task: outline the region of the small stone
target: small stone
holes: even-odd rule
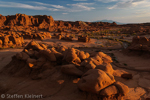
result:
[[[132,79],[133,78],[132,74],[125,73],[121,75],[122,78],[127,79]]]

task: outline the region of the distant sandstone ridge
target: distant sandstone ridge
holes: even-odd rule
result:
[[[90,27],[105,26],[111,26],[118,25],[114,22],[115,23],[101,22],[87,22],[77,21],[73,22],[69,21],[54,21],[53,17],[52,16],[42,15],[29,16],[25,14],[15,14],[17,15],[12,15],[4,16],[0,15],[0,27],[5,26],[34,26],[39,28],[40,29],[49,29],[51,26],[51,30],[53,26],[53,28],[65,27],[69,28],[76,27]]]
[[[14,15],[8,16],[10,15],[6,16],[4,16],[0,15],[0,23],[1,21],[0,26],[6,25],[13,26],[36,26],[41,27],[43,24],[44,28],[46,25],[46,27],[53,26],[54,24],[54,19],[50,16],[45,16],[47,15],[42,16],[40,15],[34,16],[30,16],[23,14],[18,14]]]

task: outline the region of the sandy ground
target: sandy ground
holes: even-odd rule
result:
[[[144,69],[150,71],[150,59],[140,57],[136,56],[128,56],[122,53],[117,51],[113,51],[112,53],[114,54],[116,58],[120,63],[122,65],[126,65],[126,67],[135,69],[144,70]]]
[[[54,69],[53,73],[48,78],[40,80],[31,80],[30,78],[26,77],[25,78],[19,77],[12,77],[5,75],[1,75],[0,78],[0,86],[5,90],[9,90],[5,93],[9,94],[13,94],[16,93],[21,95],[23,94],[27,94],[42,95],[42,100],[87,100],[88,97],[88,100],[96,100],[95,95],[87,94],[80,91],[79,90],[76,85],[79,79],[76,77],[72,77],[63,75],[60,71],[55,71]],[[150,98],[150,72],[143,71],[139,71],[141,68],[145,70],[149,70],[150,68],[150,59],[146,59],[138,57],[129,56],[123,55],[120,51],[116,50],[111,51],[107,50],[103,50],[104,53],[113,53],[119,62],[120,66],[119,67],[113,64],[112,65],[114,69],[118,72],[118,77],[116,74],[115,79],[118,81],[120,81],[129,86],[129,92],[124,98],[124,100],[145,100],[145,98]],[[53,45],[59,45],[57,44],[64,45],[70,47],[70,46],[74,47],[84,47],[88,46],[89,47],[98,46],[98,44],[96,44],[97,40],[93,39],[91,43],[83,43],[79,42],[77,43],[76,41],[72,42],[60,41],[54,39],[52,40],[45,40],[41,42],[48,44],[49,45],[55,44]],[[7,64],[11,61],[11,57],[17,53],[22,51],[22,49],[6,49],[4,50],[0,50],[0,70]],[[127,80],[120,77],[120,74],[126,72],[133,74],[133,79]],[[33,100],[35,99],[28,98],[24,100]],[[26,40],[26,42],[28,41],[30,40]],[[89,51],[91,50],[93,49],[89,49]],[[16,100],[16,98],[12,99]],[[123,65],[126,64],[126,66]],[[38,98],[41,99],[41,97]],[[37,41],[40,42],[42,41]],[[6,100],[8,99],[3,99]]]
[[[130,56],[124,55],[121,51],[117,51],[115,50],[108,53],[113,53],[114,55],[117,59],[120,65],[121,66],[114,66],[114,68],[116,68],[119,73],[120,71],[120,73],[124,71],[131,73],[133,75],[133,79],[127,80],[124,79],[116,76],[115,79],[120,81],[127,85],[128,87],[129,85],[129,90],[130,90],[128,94],[127,95],[124,99],[131,100],[145,100],[145,98],[150,98],[150,59],[146,59],[141,57],[135,56]],[[125,64],[127,65],[124,65]]]
[[[41,40],[36,40],[38,43],[41,42],[48,45],[48,46],[52,46],[56,47],[59,46],[74,47],[96,47],[100,48],[101,47],[105,47],[114,49],[118,49],[123,48],[121,44],[119,42],[111,40],[105,39],[99,39],[101,40],[95,39],[90,39],[92,40],[88,43],[83,42],[79,42],[78,43],[77,38],[73,38],[73,41],[69,41],[54,39],[47,39],[40,41]],[[25,42],[29,42],[32,40],[25,40]]]

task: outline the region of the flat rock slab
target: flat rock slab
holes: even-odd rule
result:
[[[150,71],[150,67],[149,66],[143,67],[144,66],[140,67],[136,67],[135,69],[139,70],[143,70]]]
[[[138,85],[139,84],[142,88],[143,87],[147,89],[150,90],[150,80],[144,78],[140,78],[139,81]]]
[[[133,76],[133,78],[134,80],[138,80],[140,78],[140,74],[137,74]]]
[[[149,94],[145,94],[144,96],[145,100],[146,98],[150,98],[150,92]]]
[[[122,77],[115,77],[116,80],[121,82],[128,86],[129,88],[133,88],[138,87],[138,80],[130,79],[129,80],[121,78]]]
[[[142,88],[140,87],[135,87],[137,88],[129,88],[129,93],[122,99],[125,100],[142,100],[140,99],[141,97],[142,96],[147,92]]]

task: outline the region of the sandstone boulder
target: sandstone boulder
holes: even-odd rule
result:
[[[149,39],[145,37],[140,37],[139,42],[139,44],[146,45],[148,45]]]
[[[55,50],[54,46],[53,48],[50,49],[53,54],[54,52],[54,56],[55,55],[57,59],[62,59],[63,58],[63,54]]]
[[[100,65],[96,66],[96,69],[100,69],[106,72],[106,73],[113,74],[114,71],[111,65],[112,64],[102,64],[104,65]]]
[[[98,54],[97,55],[101,57],[103,61],[103,63],[109,63],[113,62],[111,58],[111,57],[106,54],[105,54],[102,52],[98,52]]]
[[[37,60],[36,59],[28,58],[26,62],[30,68],[36,68],[34,69],[39,68],[37,65]]]
[[[3,45],[7,47],[8,45],[9,40],[9,36],[7,35],[3,37]]]
[[[89,59],[90,55],[87,51],[85,54],[87,59],[88,57]]]
[[[34,41],[31,41],[24,49],[30,50],[28,49],[38,50],[36,51],[44,50],[44,48],[39,45],[39,44]]]
[[[81,35],[83,36],[78,36],[78,41],[81,42],[90,42],[90,38],[86,36],[85,36]]]
[[[74,48],[70,48],[64,52],[64,55],[63,60],[64,60],[69,63],[81,63],[81,61],[79,57],[78,58],[76,52]],[[79,62],[76,62],[77,61]]]
[[[77,85],[79,86],[77,87],[83,91],[94,93],[99,93],[99,91],[112,84],[116,81],[115,80],[113,76],[105,73],[104,71],[97,69],[92,69],[88,70],[85,74],[83,74]]]
[[[45,49],[47,49],[47,46],[41,43],[38,44]]]
[[[34,56],[35,51],[30,49],[31,50],[24,49],[24,53],[25,51],[29,56],[33,57],[31,56]]]
[[[88,69],[95,69],[96,65],[91,61],[89,61],[85,64],[85,68]]]
[[[65,51],[65,50],[69,49],[65,46],[60,46],[62,47],[59,47],[57,51],[61,53],[64,53]]]
[[[80,76],[84,75],[82,74],[84,73],[77,68],[76,67],[74,64],[67,64],[69,65],[65,65],[61,66],[61,71],[66,74],[71,75]]]
[[[42,66],[45,64],[46,60],[47,59],[43,57],[39,57],[41,58],[37,59],[37,66],[41,67]]]
[[[16,56],[17,59],[24,60],[26,61],[29,57],[29,55],[28,54],[24,52],[19,52],[21,53],[17,53]]]
[[[133,78],[132,74],[128,73],[125,73],[121,75],[122,78],[127,79],[132,79]]]
[[[3,43],[2,39],[1,41],[0,39],[0,47],[2,47]]]
[[[127,50],[134,51],[138,51],[138,53],[142,53],[142,51],[149,52],[150,50],[150,42],[148,38],[144,37],[141,37],[137,36],[132,38],[132,43],[131,44],[127,49]]]
[[[100,95],[109,97],[110,96],[118,94],[119,92],[116,86],[115,85],[111,85],[109,86],[104,89],[100,91]]]
[[[103,62],[102,58],[97,55],[92,58],[96,60],[100,63],[98,64],[100,64],[104,63]]]
[[[124,84],[118,81],[114,84],[116,86],[121,94],[122,95],[126,95],[129,91],[128,85],[127,87],[125,84]]]
[[[48,49],[44,50],[41,50],[39,53],[40,55],[46,58],[50,61],[56,61],[56,57],[55,57],[54,53],[53,53]]]
[[[42,67],[42,70],[53,69],[54,67],[51,62],[47,61],[47,63],[46,61]]]
[[[80,51],[79,54],[79,58],[82,60],[86,59],[86,55],[85,55],[84,51]]]

